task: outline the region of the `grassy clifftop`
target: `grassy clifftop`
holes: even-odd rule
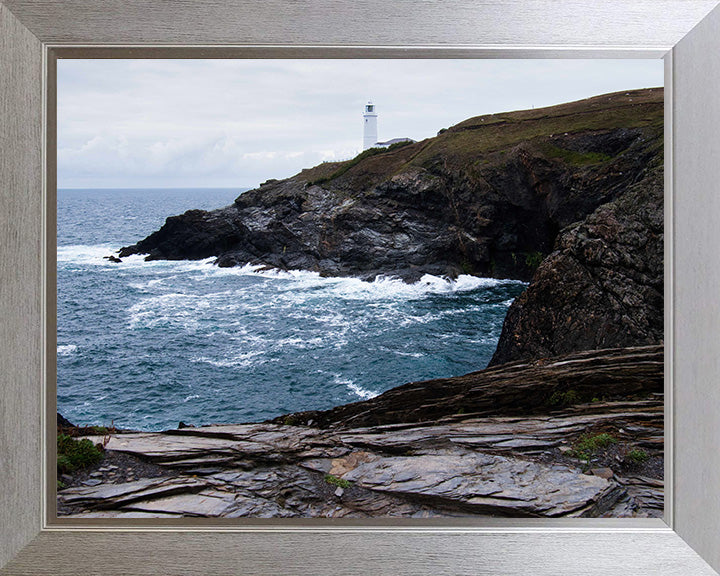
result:
[[[325,163],[301,172],[298,177],[309,182],[321,181],[328,188],[335,186],[361,188],[370,187],[405,171],[431,168],[440,161],[448,169],[462,170],[471,175],[494,158],[520,144],[536,147],[544,155],[578,165],[594,164],[612,159],[607,153],[580,150],[563,146],[563,137],[583,133],[621,129],[648,129],[662,134],[663,123],[664,92],[662,88],[645,89],[619,92],[550,107],[473,117],[448,128],[435,137],[377,154],[368,154],[343,162]]]

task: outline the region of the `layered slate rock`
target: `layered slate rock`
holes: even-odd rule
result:
[[[396,422],[381,425],[333,424],[326,427],[270,423],[186,428],[159,433],[119,433],[112,436],[106,447],[112,454],[120,452],[164,468],[167,475],[128,482],[106,480],[98,485],[67,488],[58,492],[60,509],[77,517],[334,517],[535,516],[558,517],[595,516],[659,516],[662,512],[662,478],[643,476],[621,457],[631,449],[642,449],[651,459],[661,461],[663,442],[663,395],[638,387],[637,380],[654,377],[648,366],[661,373],[656,361],[662,349],[655,349],[655,357],[646,349],[641,353],[606,351],[609,364],[624,358],[626,389],[619,375],[593,388],[598,397],[586,402],[577,395],[569,406],[546,405],[525,415],[461,414],[448,404],[442,414],[433,407],[433,419],[403,423],[399,413]],[[582,461],[572,454],[580,438],[599,433],[610,434],[614,439],[614,452]],[[577,358],[567,356],[541,366],[524,368],[541,389],[553,378],[542,378],[542,372],[557,373]],[[384,409],[370,401],[353,405],[359,413]],[[600,352],[593,359],[596,370],[603,372]],[[522,370],[510,364],[508,372],[516,374]],[[555,380],[556,391],[564,390]],[[467,390],[461,380],[457,388]],[[298,414],[296,422],[308,415]]]
[[[365,463],[343,475],[343,479],[374,490],[409,496],[419,500],[456,502],[459,508],[480,513],[520,515],[566,516],[581,511],[598,509],[600,505],[616,501],[620,492],[615,485],[600,477],[580,474],[563,466],[545,466],[531,461],[479,453],[458,452],[452,453],[388,457]]]
[[[454,413],[478,416],[521,415],[547,413],[562,403],[567,394],[578,399],[622,397],[632,394],[663,393],[664,362],[662,345],[620,349],[591,350],[543,360],[516,362],[467,374],[463,376],[410,383],[392,389],[370,400],[343,405],[329,410],[300,412],[274,419],[276,423],[290,421],[324,427],[372,426],[393,423],[425,422]]]

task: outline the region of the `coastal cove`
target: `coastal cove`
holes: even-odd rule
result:
[[[150,430],[174,429],[179,423],[200,424],[259,421],[297,410],[324,409],[374,396],[400,383],[436,377],[462,375],[488,363],[494,351],[509,304],[525,288],[525,283],[463,276],[452,283],[434,276],[411,284],[387,278],[368,282],[352,278],[321,278],[317,273],[296,271],[286,273],[253,267],[219,268],[210,261],[144,261],[139,255],[114,264],[105,258],[123,244],[162,225],[168,215],[191,208],[221,206],[237,197],[237,190],[60,190],[58,205],[58,410],[75,424]]]
[[[58,416],[59,433],[88,437],[106,453],[106,462],[78,475],[63,475],[58,496],[60,514],[81,517],[193,516],[328,517],[509,515],[514,516],[660,516],[663,498],[663,91],[657,88],[611,94],[549,108],[471,118],[422,141],[365,151],[351,161],[322,164],[284,180],[269,180],[219,209],[187,209],[141,240],[110,252],[108,245],[72,244],[57,253],[68,271],[124,278],[131,300],[100,282],[95,287],[112,301],[103,330],[114,320],[128,333],[147,338],[138,349],[108,346],[108,362],[121,360],[120,375],[137,388],[131,402],[146,421],[162,411],[173,416],[160,424],[126,426],[113,418],[111,427],[76,427]],[[183,359],[212,366],[206,385],[184,375]],[[57,348],[69,370],[80,347],[69,340]],[[154,362],[161,354],[182,370],[170,378]],[[181,422],[177,390],[197,411]],[[108,364],[100,361],[85,390],[94,391]],[[275,364],[280,368],[264,380],[250,369]],[[77,407],[82,390],[61,399]],[[224,413],[208,410],[208,391]],[[250,375],[241,387],[226,374]]]

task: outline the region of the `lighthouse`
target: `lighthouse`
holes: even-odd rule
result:
[[[363,115],[364,123],[363,150],[373,147],[377,142],[377,113],[374,104],[370,100],[365,106]]]

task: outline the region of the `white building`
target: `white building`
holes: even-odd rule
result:
[[[416,142],[409,138],[395,138],[384,142],[376,142],[374,146],[380,148],[386,148],[394,144],[402,142],[411,142],[409,143]]]
[[[364,118],[364,126],[363,149],[364,150],[374,147],[378,140],[377,133],[377,113],[374,105],[370,100],[365,106],[363,118]]]
[[[377,119],[378,115],[375,106],[370,100],[365,106],[363,115],[364,123],[363,150],[371,148],[386,148],[396,143],[403,142],[414,142],[414,140],[407,138],[396,138],[383,142],[378,142],[377,131]]]

